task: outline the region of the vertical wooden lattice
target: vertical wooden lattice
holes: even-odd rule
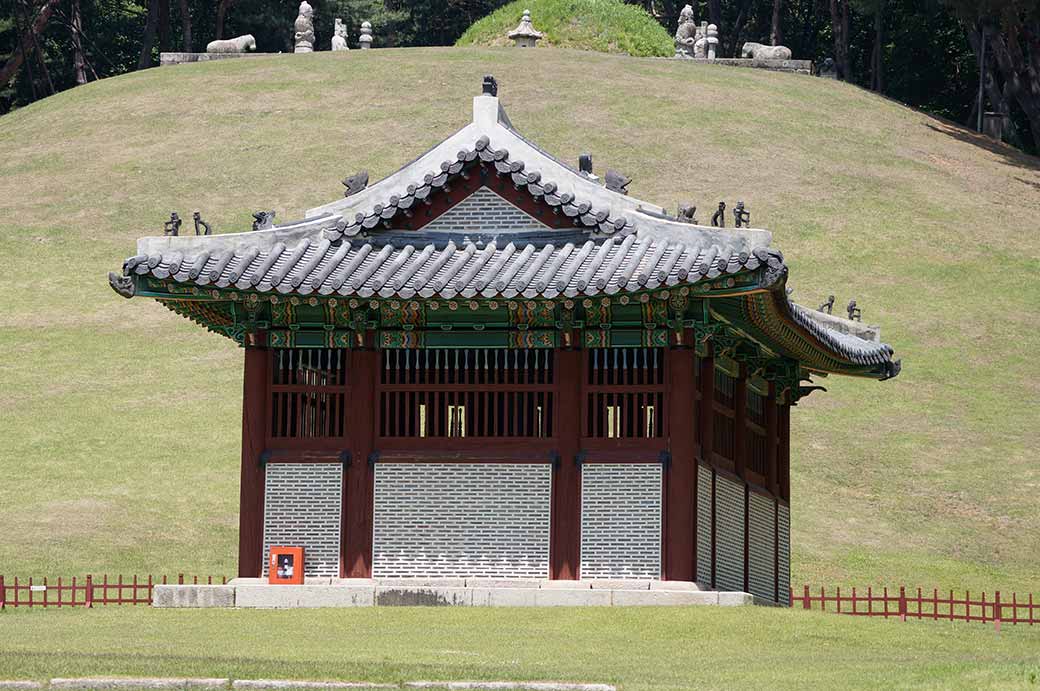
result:
[[[520,437],[549,438],[554,436],[555,353],[551,350],[487,349],[430,349],[426,350],[383,350],[379,389],[379,433],[381,437],[412,438],[435,437]]]
[[[665,436],[667,416],[664,409],[665,389],[665,360],[663,350],[658,348],[594,348],[586,353],[585,405],[583,429],[585,438],[615,438],[620,439],[653,438]]]
[[[340,349],[283,349],[272,351],[271,398],[271,437],[286,439],[341,438],[345,436],[345,405],[347,398],[347,351]]]

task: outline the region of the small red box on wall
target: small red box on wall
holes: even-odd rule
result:
[[[303,547],[278,546],[270,548],[269,565],[269,584],[304,584],[304,551]]]

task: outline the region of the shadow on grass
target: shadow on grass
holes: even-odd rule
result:
[[[925,124],[927,128],[933,131],[972,145],[985,150],[1003,159],[1005,163],[1016,167],[1035,172],[1040,172],[1040,158],[1028,154],[1009,145],[1002,143],[953,123],[931,115],[933,121]],[[1040,183],[1035,183],[1023,180],[1025,182],[1040,189]]]

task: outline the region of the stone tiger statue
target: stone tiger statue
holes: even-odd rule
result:
[[[742,48],[742,57],[763,60],[790,60],[792,56],[792,52],[788,47],[782,46],[767,46],[763,44],[752,42],[746,42]]]
[[[256,50],[256,43],[253,35],[245,35],[225,40],[216,40],[209,43],[206,48],[206,53],[240,53]]]

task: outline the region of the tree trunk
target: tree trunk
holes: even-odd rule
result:
[[[182,24],[182,40],[184,52],[192,52],[192,27],[190,14],[188,4],[188,0],[179,0],[179,8]]]
[[[781,45],[782,41],[781,22],[781,12],[782,0],[774,0],[773,5],[771,25],[771,44],[774,46]]]
[[[6,86],[18,71],[26,57],[26,46],[30,43],[28,34],[34,38],[43,31],[50,17],[60,0],[45,0],[32,23],[20,39],[13,52],[0,70],[0,87]]]
[[[834,58],[840,78],[846,81],[851,81],[848,59],[849,25],[849,0],[830,0],[831,25],[834,43],[835,56]]]
[[[721,29],[722,23],[721,0],[709,0],[709,23],[714,24]]]
[[[87,83],[86,62],[81,39],[82,30],[81,25],[81,21],[80,0],[71,0],[71,15],[70,19],[71,27],[71,36],[73,48],[73,58],[74,74],[77,85],[82,85]]]
[[[167,52],[171,50],[170,10],[170,4],[169,0],[159,0],[159,17],[158,32],[160,52]]]
[[[1032,136],[1036,148],[1040,152],[1040,74],[1031,63],[1037,61],[1036,52],[1040,50],[1040,31],[1032,32],[1029,27],[1010,27],[1009,30],[993,36],[988,42],[994,59],[1004,80],[1004,92],[1018,103],[1029,122]],[[1027,57],[1021,46],[1020,38],[1025,38],[1028,43],[1031,55]]]
[[[747,0],[740,8],[730,39],[730,44],[728,48],[727,54],[732,57],[739,57],[741,48],[743,44],[742,36],[746,19],[750,11],[753,0]]]
[[[874,19],[875,38],[871,61],[871,88],[879,93],[884,90],[883,71],[883,32],[884,0],[877,0]]]
[[[226,12],[232,0],[219,0],[217,11],[215,36],[218,40],[224,38],[224,28]]]
[[[138,69],[143,69],[152,66],[152,51],[154,44],[159,21],[159,0],[149,0],[145,29],[142,41],[142,46],[138,64]]]

